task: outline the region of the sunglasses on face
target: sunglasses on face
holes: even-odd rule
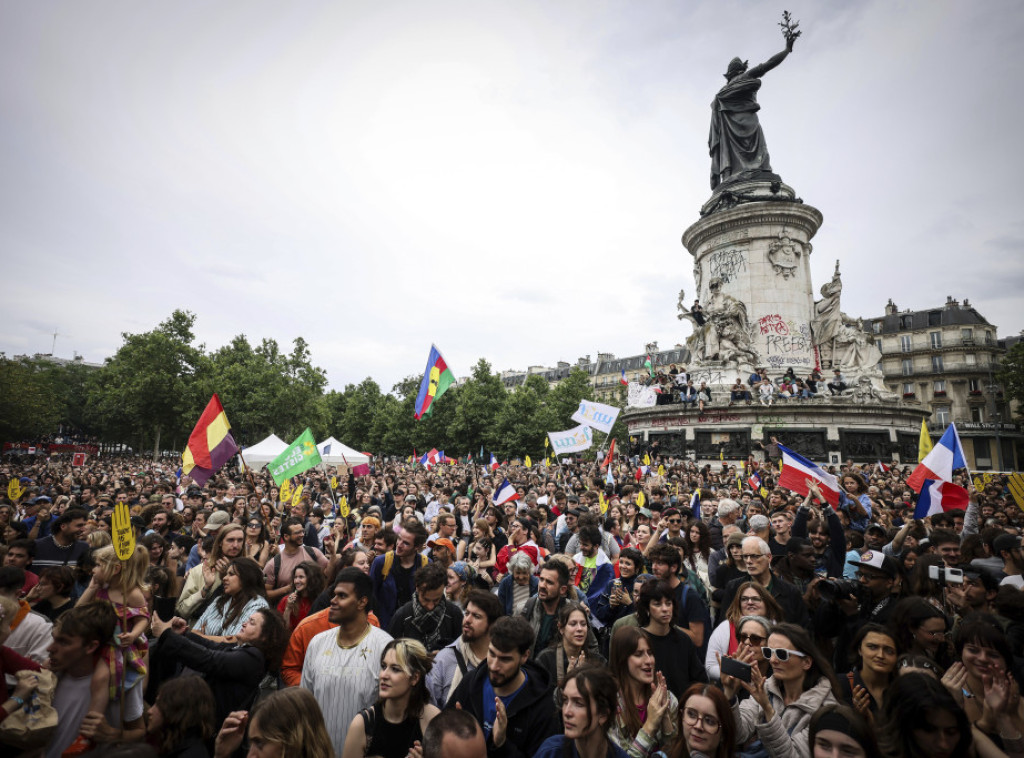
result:
[[[763,657],[768,660],[774,655],[778,661],[785,662],[789,660],[791,655],[803,658],[808,656],[806,654],[798,651],[781,648],[773,648],[765,646],[761,648]]]
[[[765,639],[765,636],[751,633],[745,633],[737,636],[738,641],[742,643],[748,643],[753,646],[762,646]]]

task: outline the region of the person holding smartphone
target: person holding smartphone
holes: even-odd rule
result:
[[[740,752],[754,753],[764,748],[773,756],[806,755],[810,719],[815,712],[828,705],[838,704],[838,685],[831,667],[812,641],[806,630],[794,624],[785,623],[775,626],[762,650],[771,667],[771,676],[766,678],[756,666],[751,667],[751,683],[743,682],[734,677],[722,675],[723,692],[731,703],[736,725],[736,746],[742,746]],[[754,662],[752,651],[739,652],[736,657],[746,663]],[[737,695],[741,687],[751,694],[748,699],[739,702]]]

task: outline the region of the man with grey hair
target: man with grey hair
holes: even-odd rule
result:
[[[717,581],[719,569],[726,560],[728,556],[728,548],[726,544],[721,549],[713,550],[710,555],[708,560],[710,584],[715,588],[720,588],[721,584]],[[732,524],[722,528],[723,539],[727,542],[729,537],[733,534],[740,533],[739,526]]]
[[[740,577],[729,582],[723,590],[719,622],[724,620],[724,609],[728,609],[740,585],[748,581],[752,581],[764,586],[784,610],[784,620],[809,629],[811,621],[808,609],[798,588],[774,574],[771,568],[771,552],[767,541],[758,536],[749,536],[742,541],[742,559],[747,576]]]
[[[729,498],[722,498],[718,500],[717,516],[717,520],[710,525],[711,539],[713,549],[718,550],[724,547],[723,529],[730,525],[736,524],[741,512],[741,507],[739,503]]]
[[[754,514],[748,520],[748,534],[758,537],[767,543],[770,537],[770,524],[769,520],[766,516],[759,514]]]

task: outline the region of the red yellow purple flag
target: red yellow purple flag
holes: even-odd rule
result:
[[[182,456],[182,473],[190,476],[201,488],[211,476],[238,452],[238,447],[230,433],[230,425],[218,396],[214,394],[211,399],[190,436],[187,447]]]

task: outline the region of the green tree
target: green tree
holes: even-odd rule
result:
[[[53,384],[39,366],[39,362],[28,359],[10,359],[0,353],[0,434],[4,442],[35,438],[55,430],[61,419],[63,404],[55,392]]]
[[[90,378],[88,394],[92,416],[108,433],[135,435],[153,434],[154,456],[159,453],[162,436],[167,433],[182,439],[189,433],[188,423],[194,424],[204,404],[198,380],[205,369],[207,360],[202,347],[193,344],[195,315],[186,311],[177,310],[154,330],[138,334],[123,333],[123,344],[112,358]]]
[[[341,426],[341,432],[346,444],[361,450],[369,450],[372,446],[373,437],[371,433],[376,415],[382,402],[383,397],[378,384],[369,376],[358,385],[348,385],[345,391],[348,398]]]
[[[506,399],[507,392],[499,377],[491,372],[491,365],[482,357],[474,367],[472,375],[459,389],[457,406],[449,428],[451,444],[458,451],[471,451],[475,453],[481,445],[490,448],[497,447],[499,441],[496,428],[496,420]],[[442,409],[440,405],[434,414],[440,413]]]
[[[501,456],[509,459],[529,455],[537,461],[543,458],[545,437],[548,430],[545,426],[546,413],[545,400],[549,393],[548,381],[537,375],[529,375],[524,385],[509,393],[507,398],[496,418],[496,426],[498,441],[497,450]]]
[[[1001,361],[1001,368],[996,376],[997,380],[1003,387],[1006,400],[1011,403],[1016,403],[1016,415],[1018,419],[1024,419],[1024,342],[1018,342],[1004,355]]]

